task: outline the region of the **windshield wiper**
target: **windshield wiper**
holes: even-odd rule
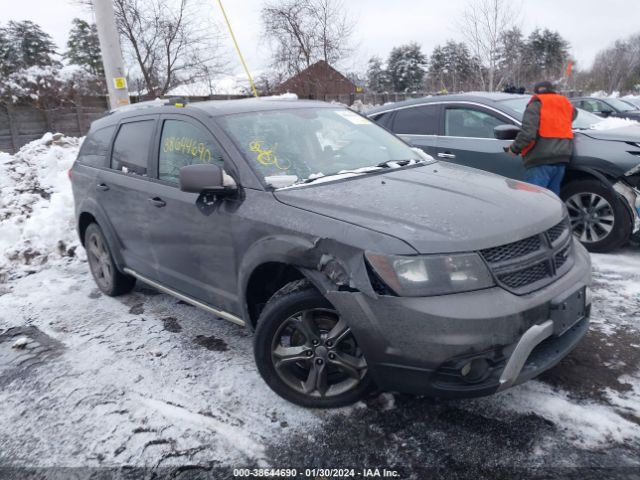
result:
[[[378,166],[371,166],[367,167],[362,167],[357,169],[349,170],[342,170],[338,172],[324,175],[313,178],[308,178],[299,183],[307,184],[314,182],[321,179],[325,179],[331,177],[340,176],[346,174],[363,174],[370,173],[379,170],[384,167]]]
[[[403,160],[390,160],[378,163],[377,165],[378,167],[387,168],[392,168],[392,165],[403,166],[405,166],[409,164],[413,161],[417,163],[418,163],[419,160],[411,159],[407,159]]]

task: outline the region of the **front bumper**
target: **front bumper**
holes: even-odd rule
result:
[[[552,311],[566,298],[575,297],[581,292],[586,293],[591,280],[591,268],[588,252],[575,241],[575,263],[571,270],[547,287],[526,295],[518,296],[498,287],[468,293],[419,298],[380,296],[373,298],[362,293],[341,291],[327,292],[327,297],[348,321],[367,359],[369,370],[379,387],[384,390],[443,397],[467,397],[487,395],[523,382],[554,366],[575,347],[588,329],[590,307],[583,299],[583,309],[563,318],[564,325],[561,329]],[[471,378],[460,374],[467,364],[482,364],[484,373]]]

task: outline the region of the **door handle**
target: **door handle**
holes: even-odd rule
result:
[[[153,198],[149,198],[148,201],[153,205],[158,208],[163,207],[166,205],[166,202],[159,198],[159,197],[155,197]]]
[[[96,185],[96,189],[101,191],[105,191],[109,190],[109,186],[103,183],[101,183]]]
[[[451,159],[455,159],[457,155],[446,152],[441,152],[436,155],[441,158]]]

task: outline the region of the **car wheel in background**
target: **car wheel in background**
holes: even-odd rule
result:
[[[100,290],[108,296],[115,296],[130,292],[136,283],[134,278],[119,271],[116,266],[101,228],[96,223],[92,223],[87,228],[85,232],[84,241],[87,257],[93,277]]]
[[[597,180],[578,180],[570,183],[563,188],[561,196],[567,207],[569,214],[574,235],[589,251],[602,253],[611,251],[622,246],[629,240],[632,228],[632,221],[631,217],[617,195]]]
[[[328,301],[307,280],[299,280],[288,284],[277,292],[267,303],[259,318],[255,335],[254,352],[258,370],[267,384],[278,394],[287,400],[306,407],[331,408],[351,404],[362,398],[371,389],[372,383],[364,356],[347,324]]]

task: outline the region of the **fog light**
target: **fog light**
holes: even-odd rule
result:
[[[475,382],[484,379],[488,371],[489,366],[487,360],[483,358],[476,358],[467,363],[461,368],[460,373],[462,377],[465,381],[471,382]]]

